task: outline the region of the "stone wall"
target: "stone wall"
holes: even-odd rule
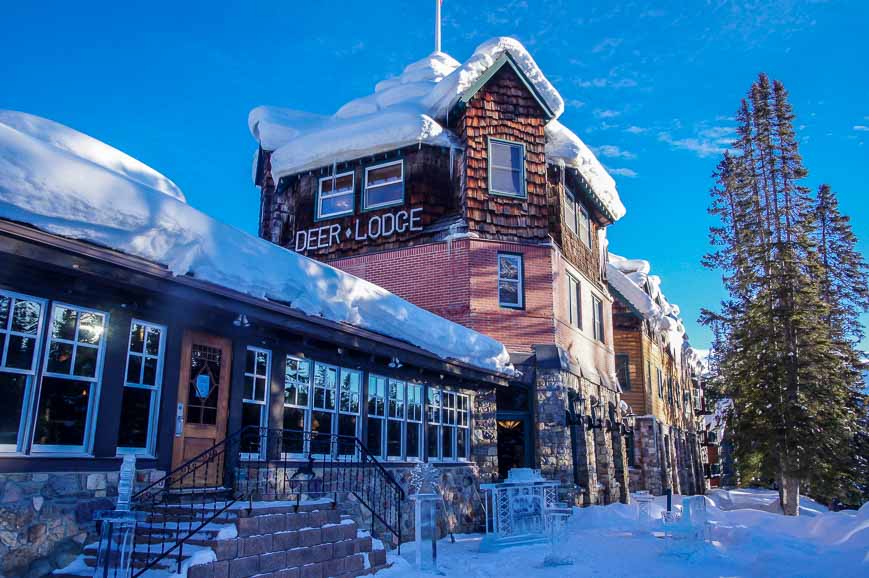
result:
[[[54,569],[68,565],[81,551],[83,546],[98,540],[94,518],[94,512],[115,508],[119,475],[118,471],[89,473],[68,472],[0,474],[0,578],[47,576]],[[149,483],[163,473],[153,470],[139,470],[137,474],[137,484]]]

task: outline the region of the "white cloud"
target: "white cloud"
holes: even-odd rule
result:
[[[607,52],[608,54],[612,54],[617,47],[622,44],[623,40],[622,38],[607,37],[605,38],[592,48],[591,52],[595,54],[603,52]]]
[[[687,138],[675,139],[667,132],[662,132],[658,134],[658,140],[670,144],[672,148],[691,151],[703,158],[724,153],[726,149],[720,143],[712,142],[692,137]]]
[[[617,158],[632,159],[637,158],[635,154],[620,148],[614,145],[602,145],[597,147],[593,147],[594,152],[598,155],[608,158]]]
[[[625,131],[632,134],[639,134],[643,133],[647,131],[647,130],[648,129],[633,125],[626,128]]]
[[[566,107],[576,108],[580,108],[584,107],[586,103],[583,101],[576,99],[568,99],[565,103]]]
[[[861,125],[855,125],[854,127],[853,125],[853,130],[863,132],[869,132],[869,126]]]
[[[621,176],[629,178],[634,178],[639,175],[633,170],[629,168],[607,168],[608,172],[612,175]]]
[[[614,118],[622,114],[618,111],[609,109],[595,109],[594,114],[597,118],[605,119],[608,118]]]
[[[735,137],[735,128],[731,126],[708,126],[703,123],[695,126],[695,135],[683,138],[676,138],[669,131],[658,132],[658,140],[669,144],[672,148],[691,151],[701,158],[723,154],[731,145]]]

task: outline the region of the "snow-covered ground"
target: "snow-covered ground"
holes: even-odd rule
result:
[[[481,535],[459,535],[453,545],[447,538],[439,543],[439,567],[445,576],[459,578],[516,578],[578,576],[621,577],[811,577],[832,576],[843,578],[869,575],[869,503],[859,511],[833,512],[808,499],[803,499],[800,518],[789,518],[775,513],[777,493],[763,490],[715,490],[707,498],[710,542],[660,537],[660,527],[645,528],[638,520],[636,506],[617,504],[576,510],[568,525],[568,536],[560,551],[574,557],[574,565],[549,567],[542,564],[550,546],[517,547],[493,553],[479,553]],[[404,578],[419,575],[413,567],[414,544],[402,548],[402,557],[392,556],[393,567],[377,575],[385,578]],[[665,506],[660,497],[653,506],[653,515],[659,516]],[[673,504],[681,504],[681,497],[676,496]]]

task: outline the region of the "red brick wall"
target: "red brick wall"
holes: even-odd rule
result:
[[[518,244],[462,239],[450,244],[443,242],[335,260],[332,265],[377,284],[423,308],[499,340],[511,351],[530,351],[533,344],[554,343],[552,268],[552,251],[550,247],[528,246]],[[501,308],[498,303],[497,276],[497,255],[499,251],[523,254],[525,280],[524,309]]]

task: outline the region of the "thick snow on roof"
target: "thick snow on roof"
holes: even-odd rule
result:
[[[530,54],[517,39],[506,37],[497,37],[480,44],[470,58],[443,79],[425,99],[425,103],[436,118],[443,120],[461,97],[504,53],[509,53],[528,80],[556,117],[560,116],[564,110],[564,101],[558,92],[544,75]]]
[[[625,215],[626,210],[620,199],[615,182],[593,153],[577,135],[558,121],[553,119],[546,125],[546,141],[545,153],[549,162],[560,161],[569,167],[577,169],[582,176],[588,183],[594,193],[615,220],[621,219]]]
[[[446,359],[454,359],[488,370],[513,373],[508,354],[501,343],[412,305],[380,287],[233,228],[202,213],[174,197],[88,159],[67,141],[62,145],[33,131],[23,132],[8,124],[0,124],[0,218],[29,224],[47,232],[104,246],[165,266],[176,275],[187,275],[259,298],[284,303],[304,313],[352,325],[411,343]],[[68,134],[78,134],[64,127]]]
[[[122,152],[96,139],[53,121],[26,113],[6,110],[0,110],[0,125],[5,125],[19,132],[40,140],[79,158],[122,176],[126,179],[171,196],[182,201],[186,200],[180,189],[170,180],[150,167]]]
[[[681,362],[683,351],[683,347],[687,346],[685,329],[678,306],[669,302],[660,290],[661,278],[650,274],[651,266],[648,261],[637,259],[628,259],[609,252],[608,273],[608,282],[645,318],[649,320],[658,331],[662,333],[675,358]]]
[[[462,96],[502,55],[507,52],[557,118],[564,111],[564,101],[520,42],[512,38],[498,37],[481,44],[467,61],[460,63],[443,52],[434,53],[407,66],[400,75],[378,82],[373,94],[350,101],[331,116],[316,115],[277,107],[257,107],[249,115],[250,132],[265,150],[274,151],[271,159],[272,175],[276,178],[417,143],[462,147],[460,140],[445,127],[448,114]],[[562,163],[578,170],[607,211],[617,220],[626,214],[614,181],[589,148],[570,130],[553,119],[546,127],[546,154],[549,162]]]

